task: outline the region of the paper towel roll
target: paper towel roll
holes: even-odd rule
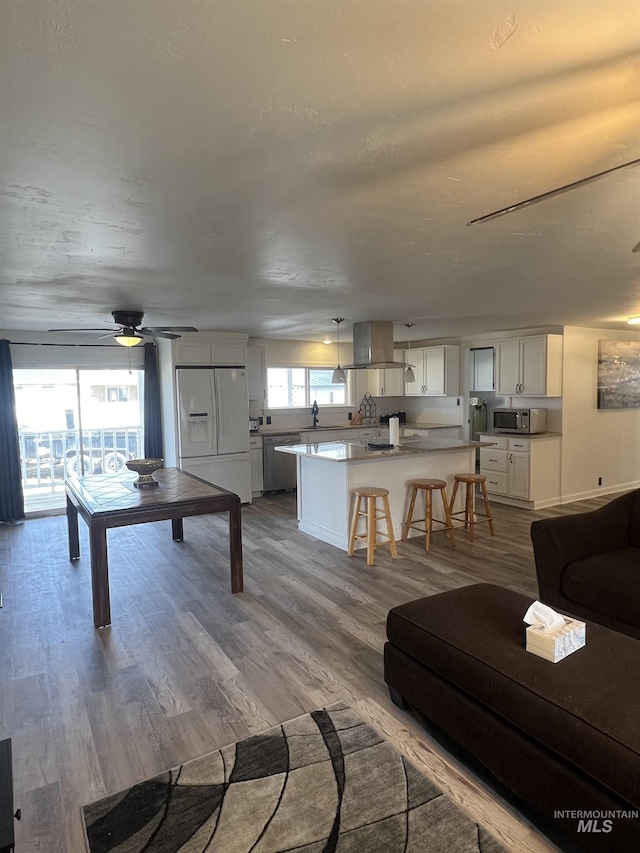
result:
[[[396,416],[389,419],[389,443],[395,446],[399,446],[399,420]]]

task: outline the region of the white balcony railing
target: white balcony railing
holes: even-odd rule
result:
[[[49,485],[52,491],[60,491],[64,485],[65,478],[69,476],[84,476],[94,473],[114,473],[126,470],[126,460],[143,457],[143,439],[141,426],[101,429],[86,429],[82,431],[82,447],[80,452],[80,434],[78,430],[55,431],[19,431],[22,485],[26,496],[29,489],[41,490]]]

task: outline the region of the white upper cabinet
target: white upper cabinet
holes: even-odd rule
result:
[[[404,370],[400,368],[390,368],[388,369],[373,369],[367,371],[368,385],[368,389],[370,394],[375,397],[388,396],[404,396],[405,392],[404,381]],[[393,355],[394,361],[402,362],[404,359],[404,350],[394,350]]]
[[[543,335],[518,339],[514,339],[498,342],[496,350],[497,374],[496,393],[509,396],[515,395],[534,396],[562,396],[562,335]]]
[[[405,394],[411,396],[440,396],[457,395],[459,391],[459,348],[455,346],[434,346],[436,347],[417,348],[404,351],[405,362],[412,365],[415,378],[415,382],[405,383]]]
[[[495,348],[491,346],[489,347],[475,348],[470,351],[471,357],[471,367],[470,390],[478,392],[485,391],[493,391],[495,388]]]
[[[199,366],[209,365],[216,366],[232,366],[245,367],[247,360],[247,336],[236,336],[224,333],[187,333],[171,343],[174,365]]]
[[[249,399],[253,401],[259,401],[263,406],[266,400],[265,377],[265,347],[259,347],[249,346],[247,350],[247,358],[248,380]]]

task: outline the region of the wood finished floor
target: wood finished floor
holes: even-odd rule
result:
[[[441,533],[435,536],[429,555],[422,550],[422,537],[398,544],[398,560],[391,560],[386,547],[376,552],[376,566],[367,568],[363,550],[353,557],[297,531],[294,493],[264,497],[243,510],[245,593],[230,595],[226,515],[184,519],[185,542],[173,544],[169,521],[108,531],[113,625],[99,631],[93,629],[87,531],[80,521],[81,560],[69,563],[65,516],[32,519],[18,526],[0,525],[0,558],[3,604],[0,614],[0,738],[12,737],[15,801],[23,816],[16,826],[17,853],[83,853],[85,846],[80,813],[81,805],[273,725],[338,700],[347,702],[515,853],[541,853],[558,849],[432,738],[413,717],[392,705],[383,680],[382,652],[387,611],[399,603],[466,584],[488,580],[534,597],[537,593],[529,530],[532,519],[593,508],[611,497],[533,513],[495,504],[496,538],[481,524],[472,545],[459,531],[455,551]]]

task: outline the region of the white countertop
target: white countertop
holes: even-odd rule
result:
[[[553,437],[562,435],[561,432],[522,433],[514,433],[502,431],[488,431],[480,433],[488,438],[494,437],[498,438],[523,439],[531,439]]]
[[[384,430],[388,429],[388,424],[354,424],[350,421],[345,424],[335,424],[327,426],[319,424],[315,429],[312,427],[279,427],[271,425],[262,426],[257,430],[251,431],[251,435],[261,435],[265,436],[276,435],[284,435],[300,433],[306,435],[315,431],[322,431],[352,429],[354,430],[371,428]],[[437,423],[412,422],[400,424],[400,429],[434,429],[443,428],[462,427],[460,423],[455,424],[451,423]]]
[[[376,450],[369,449],[366,443],[358,441],[341,441],[313,443],[275,447],[279,451],[304,456],[319,458],[330,461],[347,462],[379,461],[396,458],[428,453],[437,453],[486,446],[490,446],[490,442],[485,443],[454,439],[441,439],[429,438],[414,440],[408,438],[401,440],[400,445],[392,448]]]

